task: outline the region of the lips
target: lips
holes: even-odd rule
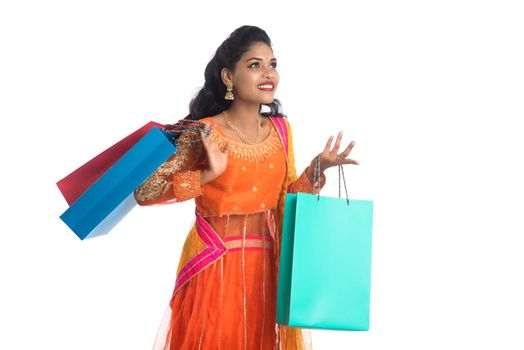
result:
[[[273,91],[274,89],[274,83],[270,81],[267,81],[262,83],[257,86],[260,90],[267,91]]]

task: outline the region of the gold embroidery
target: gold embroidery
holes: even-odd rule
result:
[[[230,139],[221,135],[214,127],[210,133],[219,145],[222,150],[226,142],[228,142],[230,146],[229,152],[233,157],[252,162],[257,161],[261,161],[275,154],[281,145],[281,144],[275,129],[271,128],[270,134],[262,143],[253,145],[245,144]],[[243,166],[242,171],[246,170]]]
[[[173,177],[173,185],[174,195],[178,202],[183,201],[187,199],[199,196],[202,192],[201,193],[200,177],[200,173],[199,169],[194,171],[178,172]]]
[[[316,185],[314,189],[313,186],[310,182],[306,174],[306,170],[304,170],[304,171],[295,182],[291,185],[291,189],[290,193],[296,193],[300,192],[305,193],[309,193],[311,194],[316,193]],[[320,183],[320,188],[322,189],[325,184],[326,180],[326,177],[324,173],[321,174]]]
[[[169,178],[170,176],[184,168],[188,168],[194,165],[198,159],[201,153],[201,143],[198,145],[198,136],[196,132],[191,131],[182,134],[177,141],[177,148],[175,153],[171,156],[146,179],[135,191],[135,198],[140,202],[151,201],[157,199],[171,188]]]
[[[137,201],[142,202],[149,200],[153,200],[161,196],[168,188],[168,182],[162,177],[155,173],[154,173],[141,185],[136,189],[135,193],[135,197]]]

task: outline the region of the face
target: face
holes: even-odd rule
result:
[[[272,50],[266,43],[253,43],[250,48],[239,60],[236,64],[234,73],[224,68],[222,71],[222,78],[225,84],[233,85],[233,93],[236,100],[241,100],[249,103],[260,104],[269,104],[273,101],[275,92],[279,82],[279,75],[276,69],[277,63]]]

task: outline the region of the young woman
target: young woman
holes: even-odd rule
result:
[[[315,160],[297,177],[295,169],[291,128],[286,117],[279,112],[280,102],[273,97],[280,80],[269,37],[262,29],[252,26],[242,26],[234,31],[220,46],[206,68],[204,86],[190,104],[190,114],[185,118],[205,122],[211,130],[209,134],[198,132],[184,132],[177,141],[178,150],[135,191],[135,198],[141,206],[185,201],[194,197],[196,204],[195,223],[187,236],[180,259],[174,291],[157,336],[154,349],[206,349],[238,350],[242,349],[306,349],[311,347],[305,330],[276,324],[276,296],[281,233],[285,194],[300,192],[313,193],[313,175]],[[341,164],[359,164],[348,157],[355,142],[350,143],[343,152],[338,153],[343,133],[339,133],[332,150],[333,135],[329,138],[320,156],[320,187],[324,186],[326,179],[323,170]],[[261,105],[269,106],[270,112],[261,113]]]

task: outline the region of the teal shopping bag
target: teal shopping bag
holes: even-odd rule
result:
[[[345,198],[335,198],[303,193],[287,194],[284,215],[277,298],[277,322],[283,325],[295,327],[362,331],[369,330],[371,262],[371,246],[373,211],[373,202],[369,200],[360,200]]]

